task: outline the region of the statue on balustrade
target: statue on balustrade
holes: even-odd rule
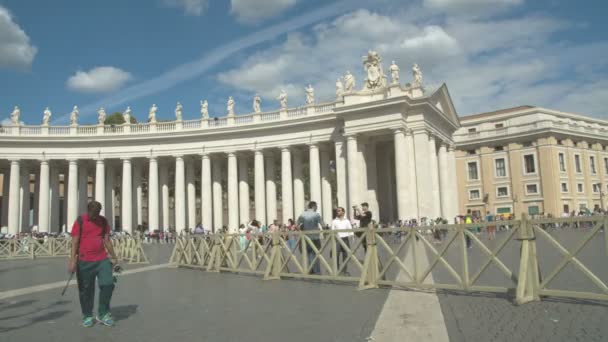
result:
[[[129,105],[123,114],[124,122],[126,124],[130,124],[131,120],[131,109]]]
[[[157,106],[154,104],[153,104],[149,111],[148,122],[151,123],[155,123],[157,122],[156,118]]]
[[[398,84],[399,82],[399,73],[400,69],[399,68],[396,64],[395,61],[392,61],[392,63],[389,69],[391,73],[392,80],[392,84]]]
[[[386,76],[383,72],[381,62],[381,58],[377,52],[369,50],[367,56],[363,56],[363,63],[367,76],[365,80],[365,85],[364,90],[375,90],[386,86]]]
[[[419,64],[414,64],[412,68],[412,72],[414,81],[414,86],[420,86],[422,85],[423,77],[422,72],[418,65]]]
[[[253,107],[254,113],[260,113],[261,111],[261,97],[258,95],[260,94],[256,94],[253,99]]]
[[[229,96],[229,98],[227,102],[227,107],[228,115],[230,116],[234,116],[235,114],[234,109],[235,101],[234,101],[232,96]]]
[[[344,78],[344,89],[346,93],[348,93],[352,92],[355,86],[355,79],[351,72],[347,70],[346,73],[343,78]]]
[[[306,103],[307,105],[311,105],[314,104],[314,89],[309,83],[308,87],[305,88],[306,98]]]
[[[177,102],[176,108],[175,111],[176,119],[177,121],[181,121],[182,119],[182,106],[180,102]]]
[[[104,125],[105,123],[106,117],[106,113],[104,108],[102,107],[100,107],[98,111],[98,124],[100,125]]]
[[[343,88],[343,84],[341,79],[339,77],[336,82],[336,96],[338,97],[342,96],[344,92]]]
[[[79,111],[77,106],[74,106],[70,116],[70,125],[74,126],[77,125],[78,118],[79,114]]]
[[[201,114],[203,119],[207,119],[209,116],[208,108],[208,104],[207,100],[205,100],[200,102],[201,108]]]
[[[278,98],[277,98],[280,102],[281,109],[286,109],[287,107],[287,95],[286,91],[282,89],[280,93]]]
[[[20,117],[20,110],[18,106],[15,106],[13,111],[10,116],[12,125],[19,125]]]
[[[42,125],[47,126],[49,125],[50,118],[52,114],[49,108],[50,107],[46,107],[43,113],[43,120]]]

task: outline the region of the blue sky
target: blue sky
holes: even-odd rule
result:
[[[129,105],[139,121],[146,121],[149,106],[156,103],[159,119],[172,119],[177,100],[184,105],[184,119],[199,118],[199,100],[208,99],[211,116],[225,116],[227,96],[235,97],[237,114],[251,113],[251,99],[256,92],[263,97],[262,110],[278,109],[277,95],[283,87],[288,93],[290,106],[304,104],[304,87],[310,82],[315,88],[318,102],[333,99],[335,80],[349,70],[355,75],[358,87],[362,85],[363,73],[360,57],[369,49],[379,50],[387,70],[392,59],[402,68],[402,82],[409,82],[411,64],[419,63],[429,89],[446,81],[460,116],[525,104],[536,105],[608,119],[608,26],[602,17],[601,1],[567,1],[545,0],[427,0],[405,1],[236,0],[74,1],[0,0],[0,118],[6,119],[16,104],[22,109],[22,120],[27,124],[40,124],[44,107],[51,107],[54,123],[67,123],[66,115],[75,104],[80,107],[80,123],[94,123],[98,106],[104,106],[107,112],[122,111]]]

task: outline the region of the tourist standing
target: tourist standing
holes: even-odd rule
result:
[[[322,219],[320,215],[317,211],[317,203],[314,201],[310,201],[306,210],[300,215],[297,221],[299,229],[303,231],[320,231],[322,226]],[[316,255],[316,253],[310,244],[305,242],[307,254],[308,264],[309,267]],[[320,248],[320,234],[307,234],[318,251]],[[320,274],[320,268],[319,259],[318,257],[312,266],[310,274]]]
[[[359,220],[359,228],[363,228],[368,229],[372,221],[372,213],[369,209],[369,206],[367,202],[363,202],[360,209],[355,206],[353,206],[354,215],[353,215],[355,219]],[[363,232],[354,233],[359,237],[363,236],[362,241],[363,248],[365,253],[367,252],[367,245],[365,236]]]
[[[336,218],[332,222],[331,226],[331,230],[336,230],[338,238],[343,242],[338,241],[336,248],[337,253],[336,257],[338,270],[340,267],[340,255],[344,263],[348,257],[348,254],[343,244],[350,249],[349,237],[353,235],[351,222],[345,217],[345,209],[342,207],[337,207],[336,210]],[[345,266],[343,272],[348,275],[347,269]]]

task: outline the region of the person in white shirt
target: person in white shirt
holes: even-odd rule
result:
[[[349,220],[345,217],[345,210],[341,207],[336,207],[336,218],[332,222],[331,226],[331,230],[335,230],[338,231],[337,235],[348,248],[350,249],[349,237],[353,235],[353,231],[347,231],[353,229],[351,224]],[[337,245],[337,262],[338,270],[340,267],[340,256],[342,255],[343,262],[348,258],[348,254],[342,244],[338,240]],[[346,274],[346,267],[344,271]]]

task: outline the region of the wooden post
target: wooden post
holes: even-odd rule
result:
[[[516,303],[519,305],[534,301],[540,301],[539,290],[540,285],[539,281],[538,266],[538,261],[536,255],[536,244],[533,229],[528,221],[526,214],[523,214],[520,223],[520,232],[518,240],[521,240],[520,263],[518,282],[516,292]]]

